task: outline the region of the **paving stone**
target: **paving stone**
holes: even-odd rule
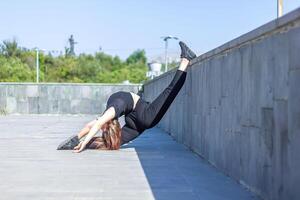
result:
[[[72,151],[57,151],[56,147],[62,140],[78,131],[86,123],[96,117],[91,115],[81,116],[53,115],[10,115],[0,117],[0,126],[1,130],[0,137],[0,172],[1,182],[6,184],[0,184],[1,199],[54,199],[72,199],[117,200],[121,199],[140,200],[151,200],[155,199],[164,200],[194,200],[198,199],[213,200],[225,199],[240,200],[256,199],[250,192],[220,172],[182,145],[177,143],[167,134],[158,128],[150,129],[128,145],[124,145],[119,151],[107,151],[87,150],[79,154],[72,153]]]

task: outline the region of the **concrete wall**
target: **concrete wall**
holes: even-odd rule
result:
[[[277,20],[271,22],[199,57],[193,61],[192,65],[189,69],[184,87],[159,125],[173,136],[177,141],[181,142],[206,159],[215,166],[265,199],[300,200],[300,61],[300,8],[293,12]],[[173,70],[145,84],[144,89],[145,98],[151,102],[166,86],[171,80],[174,74]]]
[[[61,84],[57,83],[49,84],[14,83],[0,83],[0,109],[2,112],[13,113],[19,113],[28,114],[28,113],[41,114],[100,114],[105,108],[107,99],[112,93],[120,90],[127,91],[137,92],[140,86],[141,85],[133,84],[126,85],[118,84],[114,85],[104,84]]]

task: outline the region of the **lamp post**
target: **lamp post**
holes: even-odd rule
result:
[[[283,0],[277,0],[277,18],[281,17],[283,13]]]
[[[37,48],[35,48],[36,54],[36,83],[39,83],[39,49]]]
[[[43,49],[39,49],[37,46],[34,50],[36,51],[36,83],[39,83],[39,70],[40,72],[39,67],[39,51],[46,51]]]
[[[168,49],[168,41],[169,39],[173,39],[178,40],[178,38],[173,36],[168,35],[170,36],[165,36],[161,37],[165,42],[165,72],[169,71],[168,70],[168,51],[167,53]]]

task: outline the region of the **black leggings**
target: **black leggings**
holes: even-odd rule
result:
[[[141,99],[138,101],[135,111],[132,115],[136,118],[139,123],[137,123],[138,128],[128,127],[130,126],[126,125],[122,128],[122,144],[126,143],[132,140],[142,133],[146,129],[154,127],[162,118],[179,92],[184,84],[186,77],[186,71],[177,70],[173,79],[169,85],[163,91],[152,103],[143,103]]]

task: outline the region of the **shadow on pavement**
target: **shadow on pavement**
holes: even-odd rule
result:
[[[137,153],[140,162],[155,199],[160,200],[168,199],[171,200],[192,200],[196,199],[215,200],[240,200],[255,199],[252,194],[240,185],[224,175],[205,161],[182,145],[173,140],[170,136],[158,128],[154,128],[148,130],[130,144],[122,147],[123,148],[134,148]]]

